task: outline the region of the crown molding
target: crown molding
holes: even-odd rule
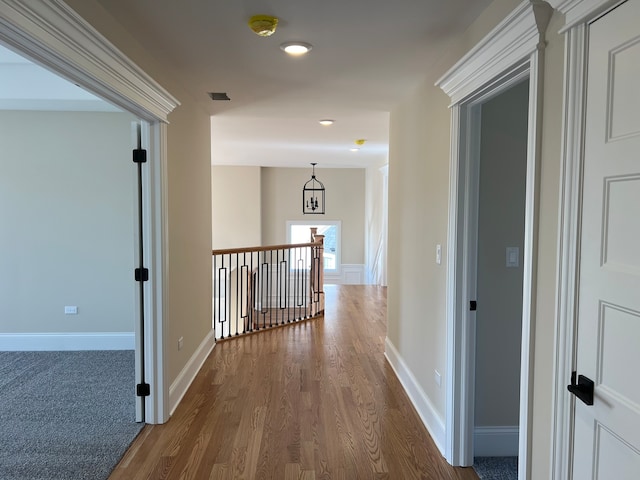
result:
[[[46,2],[21,0],[0,0],[0,39],[15,50],[28,56],[35,61],[108,101],[147,120],[157,120],[166,121],[168,114],[180,104],[177,100],[127,57],[102,35],[61,0],[50,0]]]
[[[517,64],[528,60],[533,52],[543,49],[545,45],[544,35],[553,10],[548,3],[537,0],[527,0],[522,3],[435,83],[451,98],[453,104],[459,103],[471,94]]]
[[[561,34],[575,25],[589,21],[615,5],[621,3],[622,0],[548,0],[552,7],[557,10],[565,16],[565,25],[561,30]]]

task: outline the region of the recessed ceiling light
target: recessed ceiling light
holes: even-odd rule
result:
[[[358,152],[359,150],[359,148],[356,148],[354,147],[349,149],[351,150],[349,151],[354,152]]]
[[[304,42],[288,42],[283,44],[279,47],[287,53],[294,56],[298,56],[303,55],[307,53],[312,49],[312,45],[308,43]]]
[[[319,123],[324,126],[329,126],[333,124],[334,124],[334,120],[330,119],[322,119],[318,121],[320,122]]]

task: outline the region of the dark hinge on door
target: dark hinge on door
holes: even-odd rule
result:
[[[140,303],[140,333],[142,340],[139,353],[140,357],[141,382],[136,385],[136,393],[138,397],[146,397],[150,396],[150,386],[145,380],[145,353],[144,348],[145,326],[144,287],[143,282],[149,281],[149,270],[143,266],[144,252],[143,246],[144,242],[143,213],[143,184],[142,165],[147,162],[147,150],[140,148],[140,130],[138,130],[138,148],[134,149],[132,158],[137,167],[138,199],[138,232],[139,242],[138,246],[139,266],[134,271],[135,282],[139,282]],[[145,419],[145,405],[143,401],[141,408],[143,422]]]
[[[146,163],[147,159],[147,151],[144,149],[134,149],[133,152],[133,162],[136,163]]]
[[[141,384],[137,384],[136,389],[137,396],[142,397],[146,397],[150,395],[150,385],[147,383],[139,383]]]
[[[470,311],[476,311],[477,309],[477,301],[473,300],[474,301],[470,301],[470,308],[469,306]]]
[[[138,282],[145,282],[149,280],[149,270],[146,268],[142,267],[134,269],[134,273],[135,281]]]

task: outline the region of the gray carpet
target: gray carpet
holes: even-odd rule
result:
[[[105,480],[144,425],[135,423],[134,382],[134,351],[89,351],[85,352],[0,352],[0,480]]]
[[[517,480],[518,476],[517,471],[517,457],[475,457],[473,467],[481,480]]]

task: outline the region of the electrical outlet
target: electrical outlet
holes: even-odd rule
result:
[[[178,350],[181,350],[183,347],[184,338],[182,337],[181,336],[178,340]]]
[[[78,313],[78,307],[76,306],[66,306],[65,305],[64,310],[65,315],[77,315]]]
[[[434,370],[434,375],[436,384],[439,388],[441,385],[441,374],[436,370]]]

